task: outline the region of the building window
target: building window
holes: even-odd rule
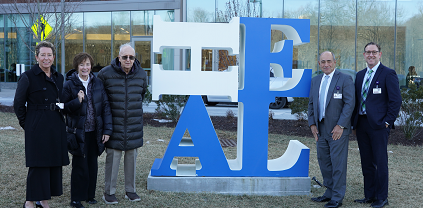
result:
[[[320,4],[320,22],[319,51],[318,49],[319,54],[325,51],[330,51],[335,55],[336,61],[336,68],[341,69],[346,69],[342,72],[346,71],[351,72],[352,76],[355,76],[355,27],[356,29],[355,21],[356,17],[355,12],[351,12],[351,8],[355,10],[356,6],[355,1],[345,0],[334,1],[332,0],[322,0]]]
[[[153,21],[154,11],[132,11],[131,14],[132,36],[152,36],[153,34]]]
[[[4,25],[4,15],[0,15],[0,82],[6,82],[6,76],[7,68],[5,65],[5,51],[4,44],[5,40]]]
[[[400,82],[400,86],[407,86],[414,81],[409,78],[415,76],[418,77],[423,77],[423,27],[420,26],[423,21],[423,2],[419,0],[412,0],[410,1],[398,1],[397,24],[397,29],[396,62],[396,69]],[[384,54],[385,49],[382,50]],[[416,73],[413,73],[414,69]],[[409,77],[408,81],[406,77]]]
[[[85,51],[90,54],[94,58],[95,66],[101,66],[97,68],[99,69],[110,64],[111,54],[112,49],[111,44],[111,12],[95,12],[91,13],[84,13],[85,31]],[[93,67],[93,72],[97,72],[94,69]]]
[[[200,1],[196,0],[187,0],[187,21],[190,22],[215,22],[215,15],[216,1],[214,0],[204,0]]]
[[[381,46],[383,55],[381,61],[386,66],[393,68],[395,67],[394,59],[395,37],[395,1],[381,1],[376,3],[369,1],[359,0],[357,7],[358,9],[357,26],[357,71],[364,69],[366,67],[366,63],[363,59],[364,46],[370,42],[375,42]]]
[[[75,55],[81,52],[83,52],[83,13],[73,13],[71,18],[72,22],[70,30],[70,34],[68,34],[65,38],[65,67],[66,71],[68,71],[73,68],[73,59]],[[58,57],[58,60],[60,60],[60,57]]]
[[[113,12],[112,14],[113,30],[113,52],[112,57],[114,58],[119,56],[119,49],[121,45],[130,42],[130,12]]]

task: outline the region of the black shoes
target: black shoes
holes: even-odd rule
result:
[[[37,208],[43,208],[43,207],[40,202],[41,201],[36,201],[35,206]],[[26,208],[26,202],[24,202],[23,207],[24,208]],[[33,203],[32,201],[31,203]]]
[[[133,202],[139,201],[141,200],[139,196],[134,192],[135,193],[127,192],[126,193],[125,198],[128,199]]]
[[[323,206],[325,207],[328,208],[334,208],[341,207],[342,205],[342,203],[340,203],[334,200],[331,200],[331,198],[329,198],[323,195],[323,196],[318,197],[314,198],[311,198],[312,201],[317,202],[329,202]]]
[[[85,208],[84,207],[81,203],[80,201],[71,201],[70,204],[71,207],[81,208]],[[89,204],[97,204],[97,202],[94,198],[90,198],[92,199],[84,200]]]
[[[93,198],[91,199],[86,200],[87,203],[90,204],[97,204],[97,201]]]
[[[376,200],[373,204],[372,202],[371,207],[380,208],[384,207],[384,206],[389,204],[388,201],[388,199],[384,199],[386,200]]]
[[[35,203],[35,207],[38,208],[43,208],[43,206],[42,206],[40,201],[36,201]]]
[[[71,201],[70,204],[71,207],[80,208],[84,208],[84,207],[81,203],[80,201]]]
[[[374,198],[364,198],[362,199],[358,199],[354,200],[354,202],[359,203],[372,203],[376,201],[376,199]]]
[[[319,196],[321,197],[311,198],[312,201],[317,202],[326,202],[331,200],[331,199],[325,196]]]
[[[371,203],[371,207],[380,208],[384,207],[384,206],[389,204],[388,201],[388,199],[382,200],[378,200],[374,198],[365,198],[361,199],[357,199],[353,201],[355,202],[360,203]]]
[[[117,204],[118,202],[117,197],[116,199],[115,194],[109,195],[105,193],[104,194],[102,198],[106,204]]]
[[[337,208],[342,206],[342,203],[336,202],[338,201],[331,200],[323,207],[330,208]]]

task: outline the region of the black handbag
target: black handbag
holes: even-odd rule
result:
[[[70,128],[67,126],[66,125],[67,142],[67,147],[70,152],[77,150],[79,147],[79,145],[76,138],[76,132],[77,128]]]
[[[73,155],[80,155],[82,154],[82,150],[80,150],[80,146],[78,140],[76,136],[78,123],[79,123],[79,112],[78,115],[78,119],[76,123],[77,124],[73,126],[75,127],[69,127],[68,125],[72,126],[73,125],[68,123],[69,121],[70,120],[66,119],[66,126],[67,142],[67,146],[69,153],[71,153]],[[68,118],[71,119],[71,117]],[[72,121],[71,123],[73,123]]]

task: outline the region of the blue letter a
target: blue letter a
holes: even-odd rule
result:
[[[230,175],[230,169],[228,163],[216,134],[215,130],[202,100],[200,95],[191,95],[187,102],[164,155],[162,159],[156,159],[152,167],[151,172],[151,176],[226,176]],[[178,165],[176,160],[173,159],[176,157],[199,157],[199,161],[196,161],[196,165]],[[185,130],[189,131],[192,141],[191,145],[183,145],[183,137]]]

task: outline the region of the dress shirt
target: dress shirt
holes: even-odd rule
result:
[[[332,78],[336,69],[335,69],[328,75],[324,74],[322,77],[320,84],[319,91],[319,97],[321,96],[320,94],[320,90],[322,86],[322,84],[325,78],[325,76],[329,76],[325,91],[326,96],[324,97],[324,101],[325,105],[323,107],[324,111],[323,109],[323,116],[325,111],[326,102],[328,91],[328,89],[330,85]]]
[[[363,80],[363,81],[361,89],[363,89],[366,79],[367,79],[369,70],[374,70],[373,71],[373,74],[372,72],[371,77],[369,81],[370,82],[369,87],[371,86],[370,85],[375,74],[380,64],[380,60],[377,65],[376,65],[371,69],[368,66]],[[369,90],[370,93],[370,88]]]
[[[367,94],[367,98],[370,93],[371,92],[372,92],[370,88],[370,86],[372,82],[372,80],[380,64],[380,60],[377,65],[376,65],[371,69],[368,66],[363,80],[363,81],[361,89],[363,89],[363,88],[368,77],[368,74],[369,70],[372,70],[373,71],[370,78],[369,83],[369,88]],[[361,107],[359,109],[359,115],[363,115],[363,113]],[[361,100],[361,97],[360,98]]]

